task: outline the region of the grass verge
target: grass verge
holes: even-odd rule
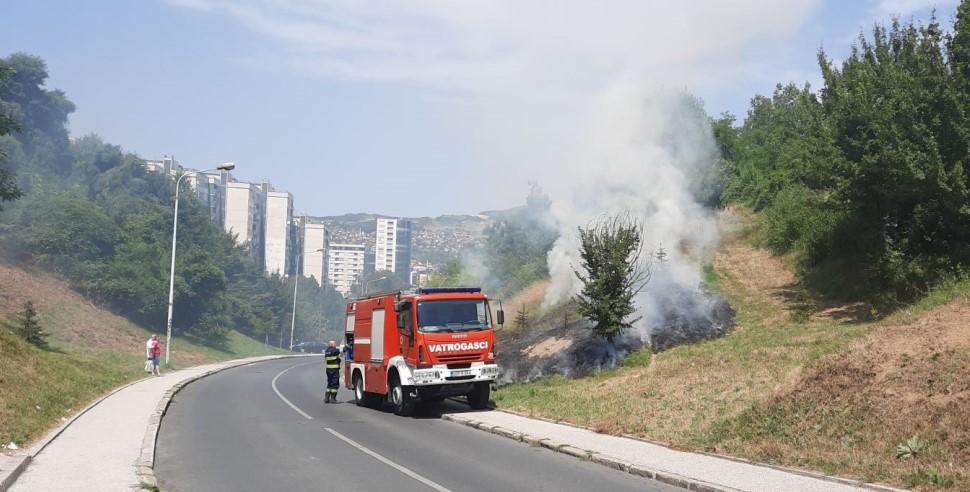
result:
[[[919,304],[876,323],[844,316],[848,310],[825,307],[824,312],[806,313],[805,295],[781,262],[763,251],[738,242],[726,245],[704,276],[728,298],[738,314],[736,327],[727,337],[654,354],[646,350],[629,357],[620,367],[577,380],[554,377],[503,387],[493,395],[498,407],[585,425],[606,433],[627,433],[668,443],[680,449],[713,451],[752,459],[921,489],[970,487],[970,385],[970,349],[957,331],[970,320],[970,303],[960,304],[970,293],[970,282],[963,280],[942,284]],[[926,447],[908,457],[897,457],[897,445],[916,435],[925,441]]]
[[[41,349],[28,344],[7,328],[0,328],[0,444],[14,442],[20,447],[26,446],[97,398],[119,386],[146,376],[143,370],[144,356],[140,345],[127,352],[91,348],[68,344],[54,340],[48,349]],[[176,338],[173,350],[173,364],[170,370],[197,364],[244,357],[280,353],[285,352],[269,348],[236,332],[232,332],[224,349],[215,349]]]

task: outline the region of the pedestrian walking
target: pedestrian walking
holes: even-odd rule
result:
[[[151,361],[151,373],[156,376],[160,376],[160,365],[161,345],[157,334],[152,334],[150,338],[146,343],[146,353],[147,359]]]
[[[327,348],[324,353],[325,357],[327,383],[327,387],[325,399],[325,403],[337,403],[337,394],[339,386],[339,373],[341,357],[341,351],[337,347],[335,340],[330,340]]]

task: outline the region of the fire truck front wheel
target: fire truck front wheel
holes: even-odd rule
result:
[[[470,407],[476,410],[482,410],[487,408],[490,395],[490,384],[487,382],[477,382],[474,386],[471,392],[467,394],[467,400]]]
[[[390,379],[388,398],[393,407],[396,414],[402,416],[409,416],[413,414],[416,404],[413,387],[402,385],[396,373],[392,373]]]

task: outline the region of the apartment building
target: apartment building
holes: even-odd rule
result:
[[[364,265],[366,246],[362,244],[330,244],[327,250],[327,277],[332,287],[346,297],[350,294],[351,288],[364,271]]]
[[[327,272],[327,260],[328,240],[326,228],[323,224],[311,223],[308,222],[303,224],[302,231],[302,250],[303,252],[302,273],[305,277],[313,278],[322,286],[328,281]]]
[[[228,233],[235,235],[237,244],[248,248],[252,257],[261,263],[263,259],[264,246],[263,223],[265,204],[265,197],[260,187],[251,183],[234,181],[225,182],[224,194],[225,198],[223,226]]]
[[[387,271],[396,273],[404,282],[410,282],[411,242],[411,225],[409,220],[392,218],[377,218],[376,223],[375,254],[375,271]]]
[[[274,190],[267,182],[260,186],[265,192],[266,201],[264,225],[264,259],[265,271],[270,274],[288,275],[290,272],[294,250],[291,238],[291,228],[293,224],[293,196],[289,192]]]
[[[185,181],[195,192],[202,205],[208,210],[211,221],[222,227],[225,219],[225,213],[224,211],[226,202],[225,193],[225,185],[230,179],[229,173],[225,171],[192,174],[186,177]]]
[[[163,159],[149,159],[143,160],[143,164],[148,171],[164,174],[176,178],[183,173],[183,168],[173,156],[163,156]]]

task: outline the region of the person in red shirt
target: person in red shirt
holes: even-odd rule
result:
[[[160,376],[160,367],[161,345],[157,334],[153,334],[146,345],[147,356],[152,362],[153,375]]]

